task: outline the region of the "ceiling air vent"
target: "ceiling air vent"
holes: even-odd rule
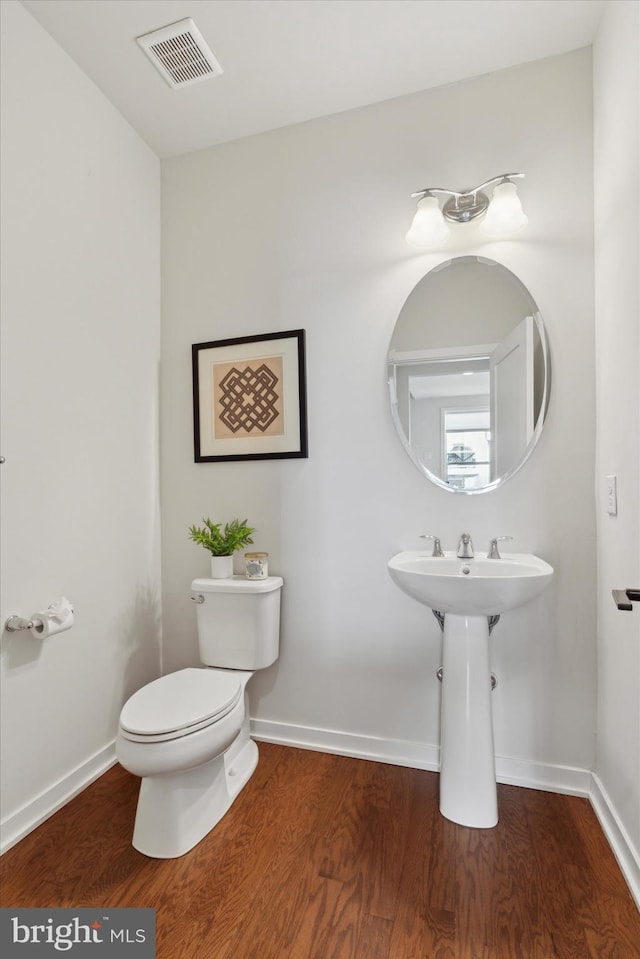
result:
[[[174,90],[203,80],[221,75],[223,71],[192,19],[186,18],[155,31],[136,38],[137,42],[166,81]]]

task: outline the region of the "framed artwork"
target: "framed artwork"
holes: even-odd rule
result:
[[[305,355],[305,330],[295,330],[193,344],[192,349],[194,436],[195,462],[293,458],[308,457],[307,442]]]

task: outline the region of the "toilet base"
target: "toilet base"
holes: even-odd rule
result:
[[[243,731],[223,754],[200,766],[174,774],[144,777],[141,783],[132,844],[138,851],[149,857],[164,859],[180,857],[190,850],[208,834],[226,813],[241,790],[253,774],[258,762],[258,749],[256,744]]]

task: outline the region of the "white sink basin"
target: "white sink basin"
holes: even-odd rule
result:
[[[469,560],[458,559],[455,553],[446,553],[444,557],[434,557],[425,551],[402,551],[389,559],[388,566],[391,577],[401,590],[421,603],[443,613],[483,616],[502,613],[525,603],[539,595],[549,584],[553,575],[553,568],[535,555],[522,553],[504,553],[501,559],[476,558]]]

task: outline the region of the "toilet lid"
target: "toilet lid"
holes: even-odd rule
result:
[[[157,679],[136,692],[123,707],[120,718],[122,732],[140,736],[173,738],[206,726],[221,719],[231,711],[238,702],[243,692],[243,687],[238,674],[203,668],[187,668]]]

